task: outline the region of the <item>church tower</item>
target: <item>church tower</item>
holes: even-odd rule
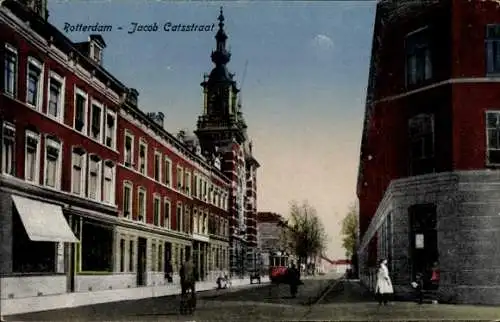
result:
[[[246,123],[244,119],[239,98],[239,90],[233,74],[227,68],[231,55],[226,46],[228,37],[224,29],[224,15],[221,7],[219,17],[218,30],[215,36],[216,48],[210,55],[214,66],[210,74],[205,74],[202,84],[204,101],[202,115],[198,118],[196,135],[200,144],[203,155],[209,159],[219,158],[221,162],[221,169],[233,182],[229,203],[230,243],[230,261],[231,271],[235,274],[245,274],[255,269],[256,256],[256,217],[257,213],[256,202],[256,170],[259,166],[258,162],[252,157],[252,144],[248,139]]]
[[[199,117],[196,134],[198,136],[202,150],[210,154],[214,153],[217,146],[225,145],[234,141],[240,144],[244,143],[247,139],[246,129],[247,127],[240,109],[241,107],[238,103],[238,97],[239,91],[233,74],[228,71],[227,65],[231,59],[231,54],[226,47],[228,37],[225,32],[224,27],[224,16],[221,8],[220,14],[218,18],[219,22],[219,28],[215,36],[216,42],[216,48],[211,55],[211,60],[215,66],[210,73],[204,75],[204,81],[200,84],[203,88],[204,103],[203,114]]]

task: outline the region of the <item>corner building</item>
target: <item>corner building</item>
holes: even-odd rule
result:
[[[119,81],[102,66],[102,59],[106,52],[106,43],[100,35],[90,35],[87,42],[74,43],[47,21],[46,1],[7,1],[0,2],[0,51],[3,67],[0,83],[1,166],[0,181],[0,233],[1,313],[5,314],[62,307],[69,305],[84,305],[105,301],[167,294],[169,288],[177,288],[179,268],[187,253],[192,254],[199,281],[210,281],[229,271],[231,203],[230,199],[232,179],[222,172],[220,160],[203,157],[198,149],[163,129],[163,113],[144,114],[138,104],[138,92]],[[173,283],[168,282],[167,275],[173,275]]]
[[[360,243],[358,252],[361,280],[373,289],[375,280],[375,270],[377,259],[388,258],[396,294],[403,295],[411,293],[410,282],[414,280],[416,273],[425,271],[435,262],[439,262],[441,273],[438,298],[442,302],[500,304],[500,256],[498,252],[500,245],[499,165],[500,103],[500,7],[497,1],[449,1],[378,1],[376,11],[364,125],[362,139],[357,192],[360,204]]]
[[[210,73],[205,75],[204,80],[201,84],[204,98],[203,113],[198,120],[196,133],[203,155],[211,159],[216,159],[220,160],[222,172],[231,180],[228,208],[230,245],[230,269],[232,273],[241,276],[252,270],[258,269],[254,264],[259,256],[257,248],[257,191],[256,178],[257,170],[260,166],[258,162],[253,156],[252,145],[247,133],[247,125],[243,115],[241,101],[239,95],[240,90],[237,86],[234,75],[228,71],[227,65],[232,55],[226,48],[227,36],[224,29],[224,16],[221,8],[219,19],[219,28],[215,36],[216,42],[216,49],[212,52],[211,57],[214,67]]]

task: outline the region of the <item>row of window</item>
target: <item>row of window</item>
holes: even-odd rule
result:
[[[193,177],[191,172],[179,165],[176,168],[176,189],[190,196],[192,196],[226,210],[228,209],[228,193],[214,185],[205,177],[195,172]],[[173,169],[171,159],[167,156],[156,150],[154,153],[154,172],[152,178],[156,181],[172,188],[173,184]],[[124,165],[132,169],[136,169],[134,155],[135,151],[134,146],[135,137],[130,131],[125,131],[124,146]],[[142,137],[139,141],[139,150],[137,171],[145,176],[149,176],[147,171],[148,167],[148,144]]]
[[[419,114],[409,119],[408,123],[410,140],[411,169],[410,170],[412,175],[428,173],[435,171],[435,165],[433,161],[435,153],[435,145],[434,116],[431,114]],[[500,111],[486,111],[486,149],[487,165],[500,165]]]
[[[72,147],[71,193],[110,204],[115,204],[115,179],[116,175],[114,162],[108,161],[103,161],[99,156],[87,153],[80,147]],[[61,190],[62,174],[62,141],[55,137],[48,135],[44,135],[32,130],[25,130],[24,163],[24,179],[34,184],[40,184],[53,189]],[[2,173],[16,176],[16,130],[13,124],[4,122],[2,128],[3,132],[2,153]],[[43,163],[43,178],[39,175]],[[42,142],[45,146],[42,154]]]
[[[429,29],[423,29],[408,35],[405,41],[406,55],[406,81],[407,85],[416,85],[432,78],[433,74],[432,59],[430,41],[431,35]],[[485,56],[486,64],[486,74],[500,74],[500,25],[492,24],[486,26],[486,40],[485,38],[486,48]]]
[[[65,96],[72,92],[66,90],[66,78],[51,70],[48,70],[48,81],[46,91],[46,111],[43,110],[44,90],[44,81],[45,65],[42,61],[30,56],[27,57],[26,75],[26,93],[22,96],[18,94],[19,79],[24,76],[19,74],[19,58],[17,50],[12,45],[6,44],[5,49],[4,80],[4,93],[8,95],[25,101],[27,105],[39,112],[44,113],[49,117],[61,123],[64,123],[64,115],[66,111]],[[72,126],[75,130],[112,149],[116,149],[116,127],[117,129],[116,113],[109,108],[105,108],[104,104],[93,98],[89,98],[89,95],[83,90],[75,86],[74,89],[74,114]]]
[[[175,210],[175,227],[172,227],[172,204],[169,198],[165,197],[162,198],[159,194],[153,194],[153,225],[186,233],[213,234],[227,236],[229,232],[229,223],[227,219],[217,215],[210,215],[206,212],[204,212],[196,207],[193,208],[180,202],[177,203]],[[147,204],[148,200],[146,187],[137,187],[137,206],[135,220],[146,224]],[[133,199],[133,182],[125,181],[123,185],[123,217],[127,219],[132,219]]]
[[[44,76],[45,64],[32,56],[27,57],[26,77],[27,83],[26,94],[24,98],[18,95],[19,71],[19,58],[17,50],[11,45],[5,44],[4,92],[8,95],[25,100],[26,104],[37,111],[46,113],[51,118],[64,124],[65,96],[71,92],[66,90],[66,79],[52,70],[48,70],[47,103],[47,109],[43,111]],[[116,149],[117,118],[116,113],[94,98],[89,97],[88,93],[75,86],[74,91],[74,106],[73,129],[110,148]],[[204,201],[226,210],[228,209],[228,193],[211,184],[209,180],[198,174],[194,175],[194,190],[191,189],[193,182],[191,173],[180,166],[176,166],[176,189],[190,196],[195,196]],[[159,151],[154,152],[154,173],[152,178],[172,188],[172,162],[166,155],[164,159]],[[128,130],[125,135],[124,163],[127,167],[136,168],[133,162],[134,158],[134,137]],[[148,145],[142,138],[139,143],[138,171],[148,177],[147,169],[148,165]]]
[[[148,270],[154,272],[163,272],[168,271],[167,265],[171,265],[172,272],[175,273],[179,271],[180,267],[185,259],[185,253],[190,251],[190,246],[179,244],[166,242],[159,240],[152,240],[150,249],[151,253],[151,264]],[[135,256],[136,252],[134,239],[121,238],[119,246],[120,260],[118,270],[121,272],[133,272],[136,270],[135,263],[137,262]],[[228,268],[228,249],[225,247],[212,245],[208,249],[208,256],[205,256],[203,265],[207,266],[209,271]]]

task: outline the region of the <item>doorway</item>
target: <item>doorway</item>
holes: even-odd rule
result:
[[[425,273],[432,267],[433,263],[439,261],[439,256],[437,234],[437,221],[436,206],[433,204],[424,204],[420,205],[416,205],[409,208],[410,224],[410,250],[412,274],[412,279],[415,280],[417,273]]]
[[[147,281],[146,282],[147,260],[147,239],[139,237],[138,240],[137,269],[137,286],[145,286]]]
[[[200,281],[201,279],[200,269],[199,264],[199,243],[198,241],[194,241],[193,244],[193,255],[192,259],[193,261],[193,265],[195,269],[195,275],[196,281]]]
[[[67,276],[67,291],[71,293],[74,292],[76,287],[75,282],[75,278],[79,263],[79,249],[80,245],[77,243],[65,243],[65,268]],[[73,232],[76,237],[81,241],[81,217],[74,215],[67,215],[65,217]]]
[[[170,284],[172,281],[172,274],[173,274],[171,262],[171,250],[172,246],[170,242],[165,242],[164,247],[164,252],[163,256],[164,260],[164,276]]]
[[[205,264],[204,266],[205,260],[205,248],[206,250],[205,244],[202,244],[200,251],[200,280],[205,280],[206,273],[205,272]]]

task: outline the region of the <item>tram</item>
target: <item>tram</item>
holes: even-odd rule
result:
[[[272,283],[284,283],[287,277],[287,273],[290,257],[288,254],[284,253],[278,251],[270,254],[269,267],[269,278]]]

